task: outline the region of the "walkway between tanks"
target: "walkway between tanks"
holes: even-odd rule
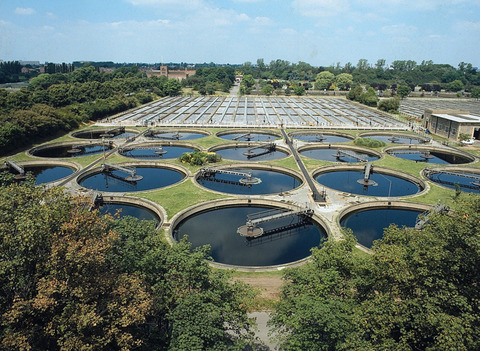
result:
[[[312,197],[315,202],[325,202],[326,200],[325,196],[319,192],[313,181],[310,176],[303,162],[299,156],[291,140],[288,136],[282,127],[281,131],[286,143],[289,147],[292,154],[296,162],[303,174],[306,181],[312,192]]]

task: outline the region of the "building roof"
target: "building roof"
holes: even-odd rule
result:
[[[434,116],[449,120],[454,122],[463,123],[480,123],[480,116],[473,115],[469,114],[453,114],[439,113],[435,113],[431,115]]]

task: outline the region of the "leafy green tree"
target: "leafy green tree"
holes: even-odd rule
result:
[[[25,135],[25,131],[22,127],[17,124],[14,124],[10,122],[5,122],[0,125],[0,155],[4,155],[11,151],[15,150],[16,148],[21,146],[25,141],[26,136]]]
[[[0,201],[0,312],[2,319],[0,334],[1,345],[9,349],[45,349],[54,350],[131,348],[142,343],[132,335],[130,328],[144,322],[145,315],[151,308],[151,298],[138,274],[124,274],[115,269],[106,259],[106,254],[112,250],[116,234],[107,230],[105,221],[92,213],[88,212],[64,194],[62,189],[53,188],[48,190],[31,186],[19,186],[15,184],[1,189],[3,195]]]
[[[272,94],[274,90],[273,86],[270,84],[265,84],[263,88],[262,89],[262,93],[268,96]]]
[[[240,84],[240,93],[243,94],[250,94],[255,85],[255,81],[252,75],[245,75],[242,80]]]
[[[355,241],[348,232],[345,240],[325,242],[321,249],[312,250],[312,263],[285,272],[286,280],[278,307],[272,318],[272,323],[279,331],[283,350],[478,350],[480,346],[480,291],[476,288],[480,281],[480,240],[477,225],[480,219],[480,198],[476,195],[461,194],[452,205],[452,211],[432,213],[422,230],[392,226],[385,231],[383,239],[375,242],[372,255],[360,255],[354,251]]]
[[[166,84],[165,89],[166,94],[170,96],[174,96],[179,95],[182,90],[182,86],[178,80],[174,79],[169,79]]]
[[[464,89],[464,85],[461,80],[455,80],[451,82],[447,85],[447,88],[448,90],[453,92],[457,92],[463,89]]]
[[[369,87],[367,91],[361,94],[358,100],[359,102],[368,106],[377,106],[378,100],[379,100],[374,89],[371,87]]]
[[[276,310],[273,314],[270,322],[280,334],[279,341],[283,350],[340,350],[347,337],[353,332],[353,318],[354,312],[357,307],[357,298],[358,290],[356,282],[356,268],[360,269],[362,263],[354,253],[355,241],[352,235],[347,235],[346,239],[338,242],[330,240],[324,243],[322,249],[316,248],[312,250],[312,262],[301,267],[287,270],[284,276],[285,282]]]
[[[9,110],[27,109],[27,108],[31,107],[32,104],[31,99],[31,95],[27,90],[23,88],[21,90],[10,93],[6,96],[6,108]]]
[[[359,101],[360,97],[363,93],[364,91],[362,87],[363,86],[356,86],[355,88],[351,89],[347,95],[348,100]]]
[[[476,87],[472,89],[471,93],[471,97],[477,99],[477,101],[480,97],[480,87]]]
[[[397,94],[403,99],[409,95],[411,91],[410,87],[409,87],[405,85],[399,85],[397,89]]]
[[[391,99],[387,99],[381,100],[378,104],[378,109],[388,112],[398,112],[398,110],[400,106],[400,102],[398,98],[389,98]]]
[[[302,85],[296,85],[294,88],[294,94],[298,96],[301,96],[305,94],[305,87]]]
[[[147,284],[152,287],[153,309],[145,324],[139,328],[143,337],[142,349],[197,350],[208,350],[233,348],[237,347],[241,349],[252,340],[251,320],[247,317],[246,310],[249,301],[253,297],[252,291],[240,282],[232,283],[231,273],[224,271],[212,271],[208,264],[209,248],[204,247],[193,250],[187,241],[183,240],[170,247],[154,229],[152,221],[138,221],[127,217],[111,223],[113,229],[119,236],[113,261],[126,272],[141,272]]]
[[[335,75],[332,73],[328,71],[324,71],[317,74],[315,82],[315,89],[319,90],[328,89],[330,86],[335,80]]]
[[[232,273],[212,270],[208,263],[208,246],[192,250],[190,244],[184,240],[171,247],[155,229],[152,221],[140,221],[127,217],[115,222],[110,216],[100,217],[97,211],[88,212],[83,201],[71,198],[60,188],[47,189],[29,184],[21,186],[16,184],[1,187],[0,210],[0,342],[2,349],[69,350],[117,350],[121,349],[158,350],[206,350],[243,349],[253,340],[252,321],[247,315],[247,307],[253,296],[252,291],[241,282],[232,282]]]
[[[349,88],[353,83],[353,77],[351,74],[347,73],[342,73],[338,75],[337,75],[335,79],[336,84],[339,89],[341,90],[345,90]]]

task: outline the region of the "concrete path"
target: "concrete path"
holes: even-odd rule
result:
[[[234,97],[239,96],[239,90],[240,86],[239,83],[234,83],[234,85],[230,91],[229,96],[230,97]]]
[[[258,330],[256,332],[256,337],[264,344],[259,344],[255,345],[255,350],[260,351],[270,351],[279,350],[276,344],[271,342],[269,334],[271,329],[267,327],[267,323],[269,319],[270,315],[268,312],[253,312],[248,315],[251,318],[255,318],[257,323]]]

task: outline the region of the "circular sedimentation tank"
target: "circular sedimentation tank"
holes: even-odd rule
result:
[[[365,166],[332,166],[319,169],[313,172],[313,176],[316,181],[323,186],[339,191],[358,195],[371,196],[390,197],[409,196],[417,194],[425,189],[425,182],[408,174],[374,166],[372,168],[369,177],[365,178]]]
[[[112,143],[108,142],[102,143],[96,142],[82,143],[78,142],[76,143],[68,143],[48,144],[33,148],[28,153],[33,156],[39,157],[52,158],[69,158],[80,157],[90,155],[100,154],[104,152],[108,152],[110,150],[114,147]]]
[[[192,140],[202,138],[209,135],[209,134],[203,131],[191,130],[157,130],[153,129],[148,133],[144,136],[149,139],[158,140],[176,141],[177,140]]]
[[[104,196],[99,198],[94,207],[96,210],[97,208],[102,215],[108,214],[116,218],[122,218],[128,216],[136,218],[139,220],[149,220],[154,221],[157,228],[162,224],[166,215],[164,210],[159,206],[149,201],[142,199],[131,198],[120,196]]]
[[[151,143],[144,143],[140,144],[130,145],[119,148],[118,153],[123,156],[132,158],[143,159],[174,159],[180,157],[184,153],[189,153],[198,150],[198,149],[192,146],[182,144],[182,145],[173,144],[171,143],[167,144]]]
[[[97,191],[108,192],[134,192],[143,191],[167,187],[175,184],[183,180],[187,176],[187,171],[178,166],[170,165],[161,165],[144,163],[140,164],[130,163],[118,164],[112,166],[107,164],[88,171],[77,177],[77,182],[80,186]],[[120,166],[122,169],[115,168]]]
[[[475,156],[472,155],[465,152],[459,151],[452,149],[431,147],[413,146],[409,146],[408,148],[402,147],[390,147],[384,149],[389,155],[403,159],[418,162],[442,164],[464,164],[472,162],[475,160]]]
[[[77,170],[77,166],[71,163],[58,161],[43,162],[33,161],[25,161],[23,162],[16,162],[17,165],[23,168],[24,174],[20,174],[19,171],[12,167],[8,166],[2,167],[1,170],[8,171],[16,176],[17,180],[22,180],[26,179],[26,174],[31,173],[36,179],[35,185],[45,184],[58,181],[72,174]]]
[[[395,202],[370,202],[352,206],[346,209],[339,215],[339,222],[340,226],[351,229],[359,244],[367,248],[371,248],[374,241],[383,237],[384,230],[393,224],[399,227],[415,227],[418,216],[431,209],[430,206],[415,203]]]
[[[281,138],[281,136],[277,134],[265,132],[252,131],[246,130],[241,130],[237,131],[227,131],[216,133],[217,137],[228,140],[243,141],[250,142],[248,141],[259,142],[269,142]]]
[[[363,148],[355,147],[347,147],[336,145],[314,146],[310,146],[299,147],[298,152],[302,155],[314,159],[333,162],[353,163],[362,162],[370,162],[375,161],[381,158],[381,154],[375,151]]]
[[[325,143],[330,144],[347,142],[351,141],[355,138],[349,134],[329,132],[317,131],[312,131],[310,132],[293,132],[289,134],[292,138],[302,141],[307,142]]]
[[[290,154],[287,150],[277,146],[273,143],[252,143],[248,145],[242,144],[230,145],[222,145],[210,148],[209,151],[214,152],[222,156],[222,159],[242,161],[267,161],[279,159],[287,157]]]
[[[238,200],[225,200],[212,203],[201,204],[178,215],[172,220],[171,233],[174,240],[180,240],[186,235],[194,248],[209,244],[211,248],[211,256],[216,264],[231,266],[265,268],[298,263],[310,256],[311,248],[318,246],[327,233],[325,228],[318,218],[290,216],[259,224],[255,228],[261,227],[263,235],[255,238],[248,238],[238,233],[238,229],[244,225],[250,216],[261,216],[264,211],[276,211],[285,213],[292,209],[284,204],[255,200],[242,201]]]
[[[480,192],[480,169],[471,168],[449,167],[444,168],[427,168],[423,170],[423,175],[431,181],[437,184],[454,190],[458,189],[465,192],[478,193]]]
[[[71,137],[82,139],[116,139],[129,138],[134,136],[138,134],[138,132],[131,130],[127,130],[122,127],[114,127],[110,128],[99,128],[82,130],[71,133]]]
[[[360,133],[359,137],[372,139],[381,141],[386,143],[401,144],[413,144],[411,145],[420,144],[424,144],[430,142],[430,139],[426,137],[422,137],[417,135],[404,134],[398,133],[377,132],[373,133],[369,132],[367,133]]]
[[[247,165],[237,165],[233,166],[228,166],[204,168],[197,173],[195,179],[199,185],[211,190],[224,193],[240,195],[262,195],[283,193],[297,188],[302,184],[301,177],[290,170],[278,167],[266,166],[260,166],[254,167]]]

